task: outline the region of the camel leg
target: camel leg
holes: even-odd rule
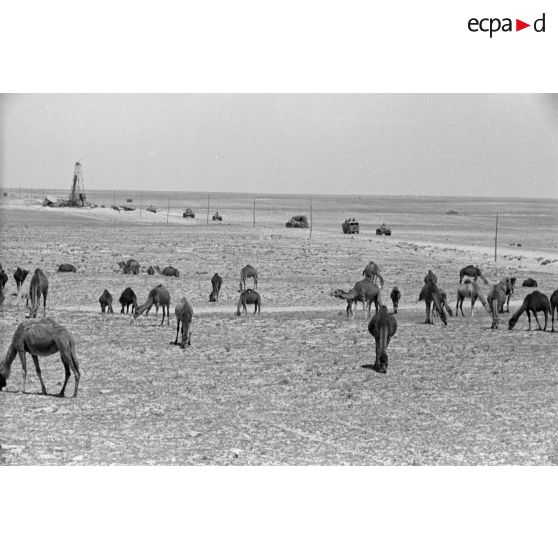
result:
[[[423,323],[427,324],[431,324],[430,311],[431,303],[429,302],[425,302],[426,312],[426,321]]]
[[[545,323],[544,330],[545,332],[547,328],[548,314],[548,313],[545,309],[544,313],[545,317]]]
[[[71,346],[65,347],[59,347],[60,355],[65,368],[65,380],[58,397],[64,397],[65,389],[71,374],[70,370],[73,371],[75,383],[73,397],[77,397],[79,383],[81,374],[80,375],[79,366],[72,350]]]
[[[71,374],[70,368],[68,363],[63,361],[63,363],[65,370],[65,377],[63,385],[61,390],[58,395],[60,397],[64,397],[65,389]]]
[[[539,322],[536,311],[533,311],[534,316],[538,326],[539,330],[543,330],[542,329]],[[545,325],[545,330],[546,328],[546,323]]]
[[[170,305],[167,305],[167,325],[170,326]]]
[[[18,351],[23,371],[21,390],[21,394],[25,393],[26,380],[27,374],[26,360],[26,356],[25,351]]]
[[[43,317],[47,316],[46,315],[46,308],[47,296],[47,292],[43,293]]]
[[[179,319],[177,319],[177,326],[176,333],[175,344],[178,344],[178,338],[181,322],[181,320]]]
[[[41,386],[41,390],[43,395],[47,395],[46,387],[43,381],[41,372],[39,364],[38,358],[36,355],[32,355],[32,358],[35,366],[36,372],[40,382]]]

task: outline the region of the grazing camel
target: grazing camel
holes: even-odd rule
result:
[[[36,318],[41,295],[43,298],[43,317],[46,316],[46,306],[49,284],[48,279],[41,269],[37,268],[34,273],[30,283],[29,292],[29,297],[31,301],[30,314],[32,318]]]
[[[147,270],[147,274],[150,275],[154,275],[156,271],[154,267],[153,266],[149,266]]]
[[[161,274],[165,276],[172,276],[179,277],[179,271],[175,268],[172,266],[167,266],[162,270]]]
[[[499,283],[494,285],[489,293],[488,292],[487,300],[492,316],[492,322],[491,329],[498,329],[499,321],[499,313],[503,312],[503,306],[506,300],[506,286],[504,280]]]
[[[440,299],[440,293],[439,289],[434,282],[430,278],[422,288],[419,295],[419,301],[424,300],[426,309],[426,319],[425,324],[433,324],[431,310],[433,304],[436,309],[444,325],[447,325],[447,318]]]
[[[211,281],[212,287],[212,291],[209,296],[209,301],[212,302],[216,302],[218,299],[219,294],[222,283],[222,279],[217,272],[212,277]]]
[[[387,373],[388,361],[387,348],[391,339],[395,334],[397,330],[397,323],[394,317],[389,314],[387,306],[382,305],[377,313],[371,319],[368,325],[368,332],[374,337],[376,344],[376,359],[372,369],[383,374]]]
[[[354,315],[352,308],[354,302],[356,310],[356,307],[359,300],[363,303],[363,307],[364,317],[370,317],[371,311],[371,304],[374,302],[376,313],[382,304],[380,293],[380,288],[368,279],[364,279],[357,282],[350,291],[346,292],[340,289],[337,289],[331,293],[334,297],[343,299],[347,301],[347,317]]]
[[[390,298],[391,298],[394,310],[395,315],[396,314],[398,309],[398,305],[401,297],[401,293],[397,286],[394,286],[390,294]]]
[[[64,264],[60,264],[57,271],[60,272],[75,272],[77,271],[76,267],[71,264],[65,263]]]
[[[240,280],[239,291],[240,292],[246,289],[246,280],[252,276],[254,283],[254,289],[258,288],[257,287],[257,283],[258,275],[256,269],[250,265],[247,265],[242,268],[240,276]]]
[[[552,294],[550,298],[550,308],[552,320],[552,332],[554,332],[554,314],[556,310],[557,317],[558,319],[558,289],[552,293]]]
[[[17,292],[19,294],[20,289],[26,278],[29,272],[28,270],[18,267],[14,273],[14,278],[16,282]]]
[[[241,315],[241,307],[246,314],[247,312],[247,304],[254,304],[254,314],[258,313],[259,316],[261,308],[261,298],[259,294],[254,290],[250,289],[246,289],[241,292],[238,303],[236,315],[239,316]]]
[[[538,287],[537,281],[531,278],[528,278],[524,280],[522,284],[523,287],[532,287],[530,288],[536,287],[534,288]]]
[[[99,299],[99,302],[101,306],[101,312],[104,313],[107,309],[109,313],[113,313],[113,308],[112,306],[113,298],[109,291],[105,289]]]
[[[470,297],[471,301],[471,309],[470,316],[473,316],[473,309],[477,299],[481,301],[481,303],[488,313],[490,314],[490,308],[479,287],[476,281],[462,284],[457,288],[456,316],[460,309],[463,317],[464,315],[462,306],[465,299]]]
[[[528,322],[528,330],[531,330],[531,318],[530,313],[532,312],[539,327],[539,330],[543,329],[545,332],[547,327],[548,315],[550,311],[550,302],[547,296],[539,291],[534,291],[525,297],[524,301],[520,308],[513,314],[509,321],[508,326],[509,330],[513,329],[519,318],[523,312],[527,312]],[[543,311],[545,318],[545,327],[541,328],[537,315],[539,311]]]
[[[193,311],[192,307],[184,296],[175,307],[175,315],[177,319],[177,327],[175,344],[178,344],[178,338],[180,326],[182,326],[182,336],[180,346],[184,349],[186,345],[191,345],[191,323],[193,315]]]
[[[48,318],[26,320],[17,327],[5,357],[0,364],[0,390],[6,386],[6,381],[11,373],[11,365],[16,356],[19,355],[23,370],[21,393],[25,393],[26,377],[27,377],[26,352],[31,354],[41,386],[42,394],[47,395],[46,387],[43,381],[38,359],[39,356],[49,356],[59,352],[65,369],[65,379],[58,397],[64,397],[64,391],[73,370],[75,381],[73,397],[77,396],[80,377],[79,365],[76,357],[74,339],[67,329]]]
[[[160,325],[164,325],[165,314],[167,318],[167,325],[170,325],[170,295],[165,287],[161,284],[159,284],[150,291],[146,302],[140,306],[136,306],[134,313],[134,318],[138,317],[145,312],[147,316],[152,306],[155,305],[156,311],[156,318],[158,315],[158,310],[160,305],[162,307],[163,313],[162,321]]]
[[[433,270],[429,270],[427,274],[424,278],[424,284],[431,283],[435,285],[437,284],[437,277],[434,272],[431,271]]]
[[[129,313],[129,306],[132,305],[132,311],[135,311],[138,305],[137,302],[137,298],[133,290],[128,286],[122,293],[119,299],[119,303],[122,305],[121,312],[123,315],[124,311],[124,307],[126,307],[126,313]]]
[[[117,263],[124,274],[135,274],[135,275],[139,274],[140,266],[138,262],[134,259],[130,259],[126,262],[122,261]]]
[[[460,270],[459,277],[460,277],[459,282],[461,284],[464,277],[472,277],[475,281],[480,277],[483,281],[485,285],[488,285],[488,282],[478,267],[472,265],[468,265]]]
[[[380,287],[383,288],[384,284],[384,280],[379,271],[379,266],[375,262],[371,260],[366,266],[363,272],[363,276],[368,279],[375,283],[378,278],[380,282]]]
[[[0,264],[0,285],[3,290],[5,286],[8,280],[8,276]]]

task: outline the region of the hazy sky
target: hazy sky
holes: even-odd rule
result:
[[[85,188],[258,192],[337,194],[481,195],[504,196],[558,197],[558,95],[421,95],[417,94],[293,95],[105,94],[1,95],[0,100],[0,178],[3,187],[70,188],[74,162],[82,161]]]

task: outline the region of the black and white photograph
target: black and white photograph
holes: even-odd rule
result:
[[[303,2],[272,6],[250,0],[194,6],[188,2],[77,4],[63,0],[6,7],[0,46],[5,53],[0,74],[0,463],[3,473],[4,535],[10,556],[122,555],[357,556],[539,556],[548,553],[558,460],[558,84],[550,63],[557,41],[550,7],[503,2],[449,6],[445,3]]]

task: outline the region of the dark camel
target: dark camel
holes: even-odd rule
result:
[[[0,285],[3,290],[5,286],[8,280],[8,276],[0,264]]]
[[[220,290],[222,283],[222,279],[217,272],[212,277],[211,281],[212,287],[212,291],[209,296],[209,301],[212,302],[216,302],[218,299]]]
[[[138,262],[134,259],[130,259],[126,262],[122,261],[117,263],[124,274],[139,274],[140,266]]]
[[[149,266],[147,270],[147,274],[150,275],[154,275],[156,271],[154,267],[153,266]]]
[[[48,279],[41,269],[37,268],[34,273],[30,283],[29,292],[29,297],[31,302],[30,313],[32,319],[36,317],[40,301],[40,297],[43,296],[43,317],[46,316],[46,306],[49,284]]]
[[[75,272],[77,271],[76,267],[71,264],[66,263],[64,264],[60,264],[57,271],[60,272]]]
[[[375,262],[371,260],[366,266],[363,272],[363,276],[368,279],[375,283],[378,278],[382,289],[384,285],[384,280],[379,271],[379,266]]]
[[[76,357],[74,340],[69,331],[49,318],[26,320],[17,327],[5,357],[0,364],[0,389],[6,386],[6,381],[11,373],[11,365],[16,356],[19,355],[23,370],[21,393],[25,393],[25,389],[27,373],[26,360],[26,352],[31,354],[41,386],[42,394],[47,395],[46,387],[43,381],[38,359],[39,356],[49,356],[59,352],[65,369],[65,379],[59,396],[64,398],[64,391],[73,370],[75,381],[73,397],[77,396],[80,377],[79,365]]]
[[[182,334],[180,346],[183,350],[187,345],[191,345],[191,323],[193,315],[193,311],[192,307],[184,296],[175,307],[175,315],[177,319],[177,327],[175,344],[178,344],[178,338],[180,326],[182,326]]]
[[[105,289],[99,299],[99,302],[101,306],[101,310],[103,314],[107,309],[108,313],[113,313],[113,308],[112,306],[113,298],[109,291]]]
[[[241,307],[246,314],[247,312],[247,304],[254,304],[254,314],[258,313],[259,316],[261,308],[261,298],[259,294],[254,290],[250,289],[246,289],[241,292],[238,303],[236,315],[239,316],[241,315]]]
[[[539,330],[543,329],[545,332],[547,327],[548,315],[550,312],[550,301],[546,295],[538,291],[534,291],[525,297],[524,301],[520,308],[510,318],[508,325],[509,330],[513,329],[519,318],[523,312],[527,312],[528,322],[528,330],[531,330],[531,317],[530,313],[532,312],[538,325]],[[545,318],[545,323],[544,328],[541,328],[537,315],[541,310],[544,314]]]
[[[493,286],[487,297],[487,302],[489,306],[492,317],[492,322],[491,329],[498,329],[499,321],[499,313],[503,312],[503,306],[506,300],[506,285],[503,280],[499,283],[494,285]]]
[[[124,309],[126,306],[126,313],[129,313],[129,308],[131,304],[134,312],[138,305],[137,302],[137,298],[133,290],[128,286],[122,293],[119,299],[119,303],[122,305],[121,311],[122,315],[124,313]]]
[[[523,281],[522,286],[525,287],[535,288],[538,286],[537,281],[531,278],[528,278]]]
[[[374,337],[376,344],[376,360],[373,369],[381,373],[387,373],[388,361],[387,348],[391,339],[395,334],[397,330],[397,323],[394,317],[389,314],[387,306],[383,305],[375,315],[371,319],[368,325],[368,332]]]
[[[432,280],[428,280],[422,288],[419,295],[419,301],[424,300],[426,309],[426,319],[425,324],[433,324],[432,317],[432,305],[436,308],[441,319],[445,326],[447,323],[447,318],[440,299],[440,293],[438,288]]]
[[[27,276],[29,272],[28,270],[18,267],[14,273],[14,278],[16,282],[17,291],[19,294],[19,291]]]
[[[456,316],[461,309],[462,316],[464,315],[462,306],[465,299],[467,298],[471,298],[471,310],[470,314],[472,317],[474,305],[478,299],[489,314],[490,314],[490,308],[479,287],[476,281],[462,284],[457,288]]]
[[[473,278],[475,281],[480,277],[483,281],[485,285],[488,285],[488,282],[478,267],[472,265],[468,265],[460,270],[459,277],[459,283],[462,283],[463,278],[466,276]]]
[[[170,276],[179,277],[179,271],[175,268],[172,266],[167,266],[162,270],[161,274],[165,276]]]
[[[252,276],[254,283],[254,289],[258,288],[257,287],[258,274],[256,269],[250,265],[247,265],[242,268],[240,276],[240,280],[239,291],[244,291],[246,288],[246,280]]]
[[[433,270],[429,270],[427,274],[424,278],[424,284],[431,283],[435,285],[437,284],[437,277],[434,272],[431,271]]]
[[[332,295],[347,301],[347,310],[346,308],[347,317],[354,315],[352,307],[354,302],[356,310],[356,307],[359,300],[363,303],[363,307],[364,317],[370,317],[371,311],[371,304],[374,303],[376,312],[382,304],[380,293],[380,288],[369,279],[364,279],[357,282],[350,291],[346,292],[340,289],[333,290]]]
[[[160,305],[162,307],[163,313],[162,321],[160,325],[164,325],[165,314],[167,317],[167,325],[170,325],[170,296],[166,288],[161,284],[159,284],[150,291],[148,297],[147,301],[143,304],[135,308],[134,313],[134,318],[138,317],[145,312],[147,316],[152,306],[155,305],[156,311],[156,318],[158,315],[158,310]]]
[[[554,332],[554,314],[556,310],[557,317],[558,319],[558,290],[555,290],[552,294],[550,298],[550,308],[552,319],[552,332]]]
[[[397,286],[394,286],[390,294],[390,298],[391,298],[394,310],[394,314],[396,314],[398,310],[398,306],[401,296],[400,290],[399,290]]]

